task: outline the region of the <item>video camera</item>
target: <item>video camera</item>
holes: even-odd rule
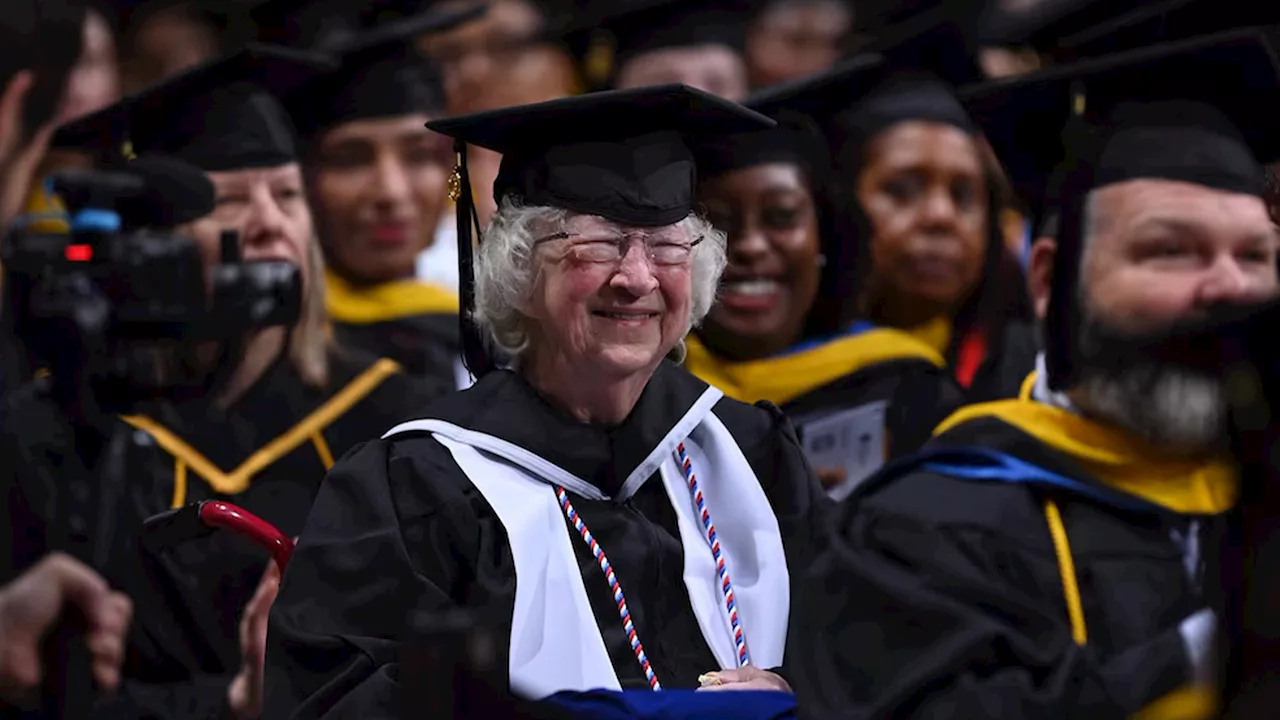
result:
[[[196,240],[173,233],[174,226],[209,214],[214,208],[214,188],[200,170],[172,159],[139,158],[113,171],[66,171],[50,178],[48,189],[62,207],[49,218],[14,229],[3,246],[5,310],[32,363],[49,371],[55,400],[80,417],[128,412],[143,401],[203,396],[215,382],[216,373],[198,370],[196,347],[219,342],[224,353],[250,330],[276,325],[293,325],[301,313],[301,270],[287,261],[243,261],[236,232],[223,232],[217,264],[210,268]]]

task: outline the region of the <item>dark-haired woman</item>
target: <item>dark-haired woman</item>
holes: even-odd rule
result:
[[[925,78],[900,74],[883,82],[838,121],[840,173],[847,182],[854,221],[862,226],[857,304],[860,315],[878,324],[905,329],[944,355],[954,377],[973,401],[1016,396],[1023,380],[1033,368],[1036,349],[1024,279],[1016,260],[1008,254],[1002,229],[998,168],[991,160],[974,125],[944,83]]]
[[[960,393],[947,377],[942,356],[907,333],[854,320],[853,309],[844,299],[851,294],[847,241],[832,198],[828,155],[820,135],[800,118],[784,115],[776,129],[726,138],[699,150],[699,199],[711,221],[728,235],[728,262],[715,305],[696,335],[688,340],[687,368],[732,396],[748,402],[767,401],[780,405],[796,422],[806,451],[832,496],[842,497],[890,456],[914,449],[960,400]]]
[[[753,104],[770,113],[781,107],[803,111],[822,125],[835,156],[841,204],[848,214],[857,250],[850,263],[855,272],[853,304],[857,317],[912,334],[943,356],[954,378],[972,401],[1015,396],[1032,369],[1037,348],[1024,278],[1016,259],[1009,254],[1000,221],[1004,200],[998,167],[972,121],[948,84],[929,75],[866,63],[852,64],[759,98]]]

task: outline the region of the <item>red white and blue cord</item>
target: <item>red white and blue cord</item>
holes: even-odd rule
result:
[[[714,559],[734,638],[739,666],[750,665],[750,658],[738,611],[735,594],[715,527],[684,445],[682,442],[677,449],[676,458],[686,479],[691,497],[703,526]],[[567,518],[588,546],[608,583],[618,608],[619,616],[637,659],[652,689],[661,690],[661,684],[652,668],[631,618],[623,590],[603,549],[573,506],[563,486],[556,486],[556,496]]]
[[[728,571],[718,535],[697,480],[692,463],[682,442],[677,448],[676,456],[687,482],[692,499],[704,528],[716,566],[734,639],[739,668],[751,664],[745,636],[740,620],[736,598]]]
[[[572,505],[563,486],[556,486],[557,498],[569,521],[576,529],[587,544],[601,569],[604,573],[617,604],[619,615],[634,652],[648,682],[653,690],[661,690],[661,685],[651,666],[632,621],[623,590],[602,548]]]

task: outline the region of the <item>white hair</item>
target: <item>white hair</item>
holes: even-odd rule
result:
[[[488,333],[499,348],[513,358],[518,358],[528,349],[530,336],[527,317],[520,310],[530,298],[538,276],[539,265],[533,261],[535,239],[559,231],[570,214],[565,210],[543,206],[526,206],[515,200],[508,198],[503,200],[483,234],[477,249],[474,263],[475,305],[473,317],[478,325]],[[680,222],[691,238],[701,238],[692,255],[690,315],[684,332],[698,326],[714,304],[718,283],[727,263],[725,234],[715,228],[709,221],[695,213]],[[684,346],[682,338],[673,352],[682,358]]]

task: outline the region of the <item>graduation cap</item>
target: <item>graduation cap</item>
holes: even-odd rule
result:
[[[167,154],[208,171],[277,166],[297,160],[294,131],[287,114],[277,97],[296,89],[317,74],[334,68],[332,61],[322,55],[276,47],[252,45],[229,56],[196,67],[58,129],[53,140],[54,147],[95,150],[109,158],[147,153]]]
[[[106,170],[119,169],[143,180],[144,190],[136,196],[123,199],[116,208],[124,228],[172,228],[210,214],[215,208],[215,189],[212,183],[200,169],[179,160],[159,155],[142,155],[120,167]]]
[[[1084,155],[1099,151],[1107,126],[1125,121],[1115,113],[1132,115],[1140,101],[1197,100],[1224,116],[1220,128],[1188,146],[1182,134],[1204,134],[1167,128],[1160,137],[1169,144],[1162,146],[1134,145],[1132,138],[1108,147],[1108,163],[1095,170],[1098,185],[1117,175],[1137,177],[1179,174],[1193,182],[1231,181],[1243,191],[1260,194],[1262,177],[1258,163],[1280,158],[1280,135],[1274,129],[1280,117],[1280,95],[1276,73],[1276,46],[1268,31],[1246,28],[1190,40],[1178,41],[1053,68],[1022,77],[973,85],[959,91],[962,100],[988,137],[1018,192],[1031,204],[1048,212],[1064,174]],[[1222,136],[1231,140],[1209,152],[1210,138]],[[1223,175],[1222,164],[1234,160],[1230,175]],[[1208,119],[1199,124],[1208,129]]]
[[[975,132],[975,126],[949,83],[927,72],[896,67],[878,54],[863,54],[842,62],[829,70],[809,78],[777,86],[748,97],[745,103],[770,117],[786,110],[803,113],[813,119],[827,134],[837,154],[900,122],[912,120],[928,121],[951,125],[969,133]]]
[[[1005,9],[999,0],[989,0],[977,30],[981,39],[992,44],[1027,44],[1058,59],[1077,59],[1137,48],[1163,41],[1177,40],[1230,29],[1280,23],[1280,4],[1253,0],[1058,0],[1045,0],[1020,9]]]
[[[970,133],[975,129],[954,88],[982,76],[957,4],[933,1],[920,12],[884,28],[876,39],[859,54],[813,76],[764,90],[747,98],[746,103],[770,116],[780,110],[789,109],[809,115],[827,132],[837,152],[896,123],[908,120],[923,120],[952,125]]]
[[[986,79],[978,57],[974,5],[982,0],[930,0],[916,5],[915,11],[908,14],[895,13],[889,16],[893,21],[878,27],[865,28],[871,38],[855,50],[861,52],[882,54],[897,68],[927,71],[957,86]]]
[[[1267,30],[1243,29],[1190,40],[1169,43],[1047,70],[1017,79],[987,83],[962,91],[964,100],[988,136],[1016,186],[1043,214],[1057,215],[1058,242],[1048,320],[1047,347],[1050,385],[1058,390],[1069,385],[1079,359],[1074,340],[1080,320],[1076,292],[1081,254],[1084,199],[1094,189],[1132,179],[1164,179],[1198,184],[1223,191],[1265,196],[1264,164],[1280,158],[1280,72],[1276,45]]]
[[[416,40],[426,34],[445,31],[483,15],[487,7],[482,5],[461,10],[446,11],[434,10],[385,24],[353,38],[339,47],[340,65],[334,72],[316,77],[303,89],[291,96],[288,101],[298,133],[306,139],[337,125],[360,119],[393,117],[421,113],[439,113],[445,109],[446,96],[438,70],[414,45]]]
[[[597,0],[594,6],[589,4],[571,26],[565,29],[565,41],[572,52],[583,60],[584,72],[592,83],[603,86],[630,60],[645,53],[666,49],[714,45],[726,46],[740,53],[744,52],[750,5],[744,0]]]
[[[257,42],[307,49],[327,50],[349,38],[358,31],[361,25],[351,3],[345,0],[267,0],[252,7],[248,13],[257,30]]]
[[[476,218],[465,158],[468,143],[503,154],[494,189],[496,202],[515,197],[527,205],[544,205],[603,217],[626,225],[659,226],[678,222],[694,211],[695,161],[691,148],[705,138],[771,127],[774,121],[739,105],[679,84],[594,93],[432,121],[426,126],[454,139],[460,162],[453,184],[456,191],[464,356],[468,369],[478,378],[493,368],[470,316],[474,303],[472,256],[472,225]]]

